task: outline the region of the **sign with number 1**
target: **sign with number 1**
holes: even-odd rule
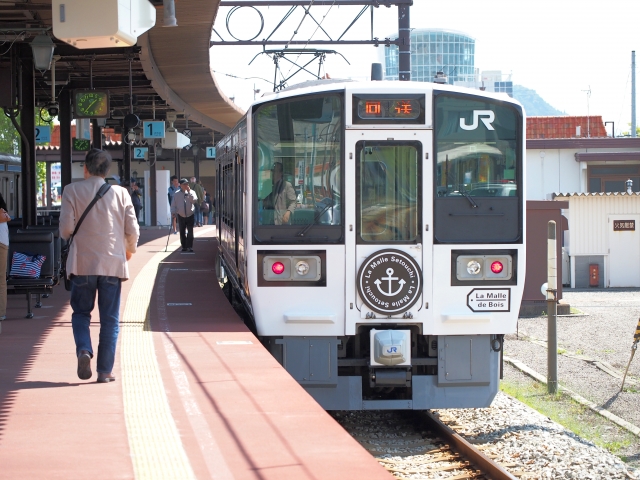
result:
[[[206,147],[206,158],[216,158],[216,148],[214,147]]]
[[[165,121],[143,121],[143,134],[144,138],[165,138]]]

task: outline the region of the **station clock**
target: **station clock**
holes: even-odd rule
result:
[[[76,90],[74,94],[74,106],[75,118],[106,118],[110,116],[109,105],[109,94],[107,91],[93,90]]]

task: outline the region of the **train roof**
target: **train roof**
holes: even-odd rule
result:
[[[0,152],[0,162],[4,162],[14,164],[21,164],[21,158],[18,156],[8,154]]]
[[[504,93],[498,93],[482,91],[466,87],[438,84],[430,82],[380,81],[356,81],[349,79],[325,79],[308,81],[293,85],[278,92],[268,92],[254,102],[252,106],[285,98],[313,93],[346,90],[356,90],[362,93],[379,92],[386,90],[395,90],[399,93],[426,93],[434,90],[468,94],[509,103],[519,106],[524,111],[521,104],[515,99]]]

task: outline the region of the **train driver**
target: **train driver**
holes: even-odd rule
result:
[[[283,164],[278,162],[273,165],[271,170],[272,180],[272,191],[265,199],[263,204],[265,209],[274,209],[274,224],[277,225],[289,224],[292,214],[296,207],[296,203],[297,197],[294,189],[291,183],[287,181],[283,178]]]

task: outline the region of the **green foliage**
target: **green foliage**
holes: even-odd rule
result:
[[[39,187],[46,183],[46,163],[44,162],[37,162],[36,165],[36,174],[38,188]]]
[[[629,137],[632,135],[630,134],[631,128],[631,124],[629,123],[627,124],[629,128],[627,131],[622,132],[620,136],[624,136]],[[636,129],[636,136],[639,137],[640,137],[640,126],[637,126]]]
[[[0,108],[0,153],[2,153],[19,156],[21,147],[20,137],[10,118],[9,119]],[[43,162],[36,162],[36,173],[37,177],[36,181],[39,189],[46,181],[46,164]],[[42,120],[38,112],[36,112],[35,119],[35,126],[46,125],[51,125],[53,128],[53,124],[47,123]],[[19,123],[19,116],[17,120]]]
[[[3,153],[11,155],[20,155],[20,140],[19,135],[12,124],[11,119],[7,117],[2,109],[0,109],[0,153]]]
[[[546,385],[531,381],[524,383],[502,380],[500,384],[501,390],[529,406],[583,438],[589,440],[615,454],[635,444],[635,439],[634,435],[612,424],[606,419],[601,417],[562,392],[551,394],[547,393]]]

